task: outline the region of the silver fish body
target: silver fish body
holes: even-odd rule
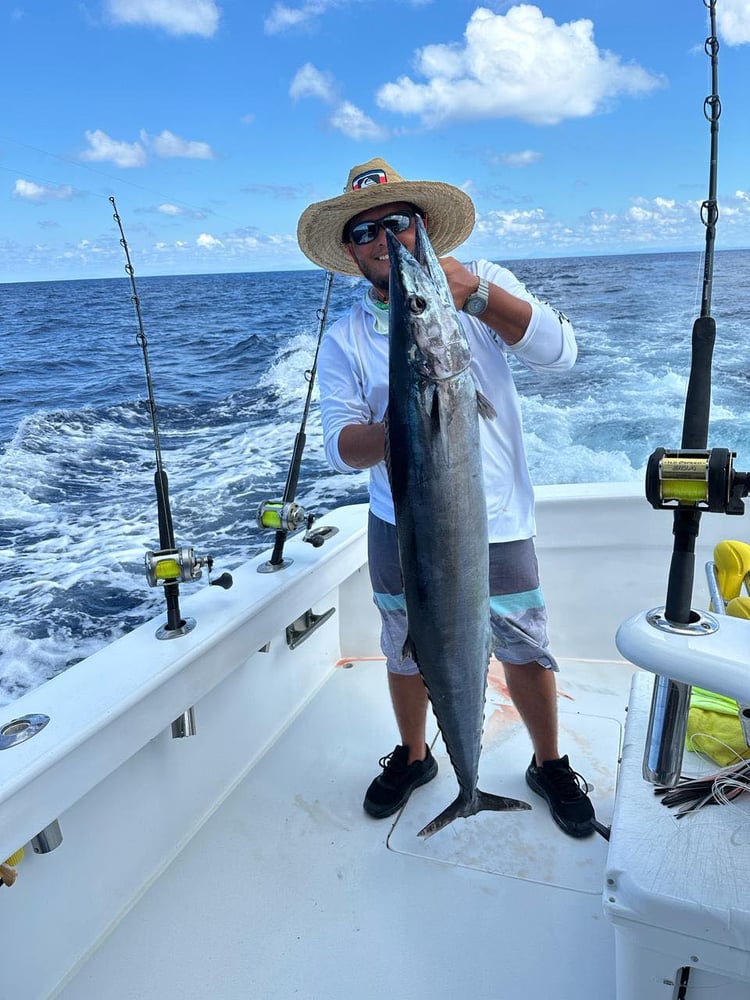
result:
[[[409,632],[403,652],[415,659],[421,673],[458,782],[459,794],[455,801],[419,833],[428,837],[457,817],[471,815],[483,809],[529,809],[528,803],[482,792],[477,786],[491,637],[489,607],[487,514],[482,474],[477,391],[470,369],[471,353],[444,274],[419,217],[414,256],[388,233],[390,261],[389,398],[386,446],[394,505]]]

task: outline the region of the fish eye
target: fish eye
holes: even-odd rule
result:
[[[408,304],[409,311],[415,315],[419,315],[425,311],[427,303],[421,296],[415,295],[409,297]]]

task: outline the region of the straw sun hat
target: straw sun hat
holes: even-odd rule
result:
[[[351,169],[342,195],[310,205],[303,213],[298,224],[297,235],[300,248],[309,259],[326,270],[357,276],[361,274],[342,242],[344,227],[356,215],[371,208],[395,202],[410,202],[428,215],[428,231],[433,248],[438,255],[449,253],[467,238],[473,229],[475,218],[473,203],[467,194],[455,186],[435,181],[407,181],[384,160],[377,157]]]

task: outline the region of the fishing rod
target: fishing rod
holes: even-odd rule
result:
[[[681,446],[679,450],[656,449],[649,459],[646,474],[646,497],[654,509],[673,509],[673,545],[664,611],[656,610],[649,615],[650,624],[665,631],[699,635],[714,630],[715,623],[691,609],[695,562],[695,549],[702,511],[743,515],[743,499],[750,491],[750,474],[734,471],[733,464],[736,453],[724,448],[707,449],[711,396],[711,369],[717,326],[711,314],[715,236],[719,212],[717,200],[718,140],[721,103],[718,91],[718,65],[719,43],[716,33],[716,0],[702,0],[709,13],[709,34],[703,47],[711,62],[711,93],[704,101],[704,115],[710,124],[710,150],[708,196],[701,206],[700,215],[706,234],[700,314],[693,324],[691,351],[691,366],[684,410]],[[643,777],[657,785],[672,786],[679,782],[691,689],[689,685],[656,675],[643,766]]]
[[[298,483],[302,456],[306,440],[306,426],[310,408],[321,341],[326,324],[334,277],[330,270],[327,274],[323,306],[317,310],[319,326],[312,368],[305,373],[308,383],[308,388],[300,426],[296,436],[282,500],[278,502],[264,500],[258,507],[257,522],[260,529],[271,529],[276,531],[274,546],[270,560],[258,566],[258,572],[272,572],[290,565],[293,561],[283,557],[283,549],[288,534],[304,526],[308,528],[303,539],[318,547],[339,530],[333,527],[312,528],[315,517],[294,502]]]
[[[147,401],[151,419],[156,467],[154,479],[156,492],[160,549],[145,553],[145,569],[149,586],[163,586],[167,608],[167,622],[156,631],[158,639],[171,639],[187,634],[195,627],[195,619],[182,617],[179,604],[179,582],[196,582],[202,575],[202,566],[206,566],[210,584],[227,589],[232,586],[232,576],[226,572],[215,580],[209,579],[214,560],[210,555],[197,556],[191,546],[176,546],[171,508],[169,499],[168,480],[163,464],[155,398],[148,351],[148,345],[130,252],[114,197],[110,195],[109,200],[113,208],[114,217],[120,232],[120,242],[126,258],[125,270],[129,277],[138,326],[136,340],[142,351],[147,385]]]

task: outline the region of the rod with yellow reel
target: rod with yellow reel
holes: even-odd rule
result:
[[[648,622],[666,632],[701,635],[716,626],[691,608],[695,566],[695,547],[703,512],[744,513],[743,497],[747,495],[747,474],[736,473],[733,467],[734,453],[726,449],[707,449],[712,383],[711,371],[717,324],[711,315],[715,235],[719,212],[717,197],[718,138],[721,103],[718,91],[718,40],[716,26],[716,0],[703,0],[709,14],[709,34],[703,45],[711,66],[711,91],[704,101],[704,115],[710,124],[709,193],[701,205],[700,218],[705,227],[705,248],[700,315],[693,323],[690,370],[684,412],[680,450],[657,449],[648,461],[645,486],[646,497],[655,509],[673,510],[673,543],[665,606],[650,613]],[[643,762],[643,779],[669,788],[679,783],[690,701],[690,685],[659,675],[655,677]]]

